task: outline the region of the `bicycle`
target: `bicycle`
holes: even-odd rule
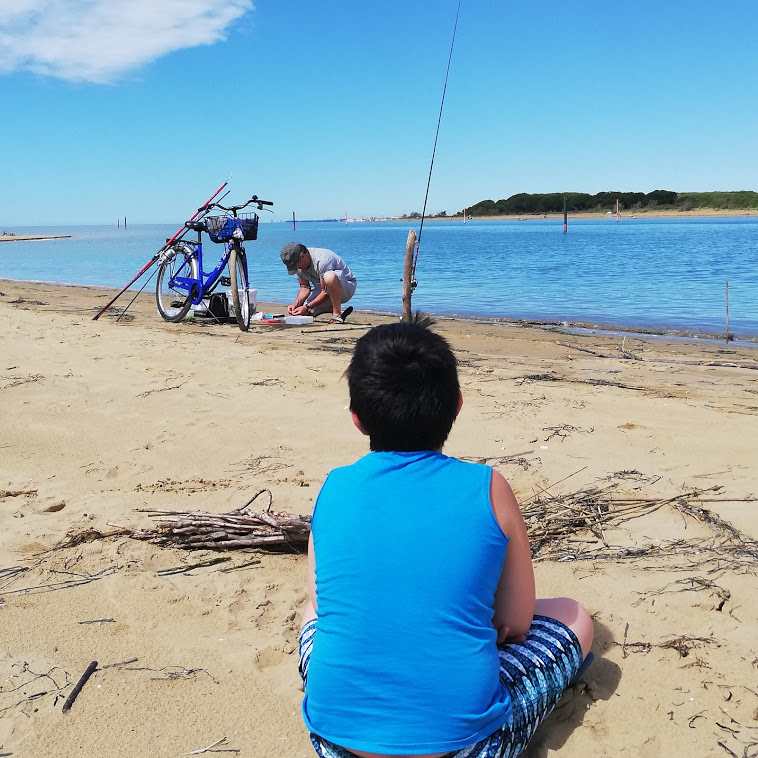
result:
[[[273,206],[273,202],[262,200],[254,196],[242,205],[226,207],[218,203],[209,203],[198,210],[206,214],[215,209],[225,211],[224,215],[206,216],[201,220],[185,222],[185,228],[197,232],[197,241],[187,240],[177,240],[160,253],[161,260],[156,283],[156,301],[158,310],[163,319],[170,322],[178,322],[185,318],[192,305],[197,305],[220,285],[230,287],[235,318],[240,329],[247,332],[250,323],[249,278],[246,254],[242,242],[257,239],[259,216],[255,213],[238,213],[252,204],[260,211],[265,206]],[[201,236],[203,232],[207,233],[213,243],[225,244],[224,252],[215,268],[209,272],[203,270],[203,250]],[[221,276],[228,263],[229,277]]]

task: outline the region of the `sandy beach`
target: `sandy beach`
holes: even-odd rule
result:
[[[361,329],[392,318],[355,312],[346,326],[256,327],[243,334],[234,325],[163,324],[149,295],[142,295],[120,323],[113,314],[91,320],[112,294],[108,290],[0,281],[0,755],[32,757],[184,756],[205,748],[250,758],[314,756],[300,717],[301,688],[295,655],[300,612],[305,602],[305,556],[289,552],[183,550],[108,534],[120,527],[147,528],[154,524],[140,508],[226,512],[242,507],[260,490],[270,490],[273,510],[308,515],[326,473],[367,453],[367,443],[350,423],[344,370]],[[595,624],[594,664],[538,731],[526,755],[577,758],[589,756],[758,756],[758,598],[755,591],[758,556],[756,445],[758,426],[758,352],[750,347],[639,336],[579,335],[556,329],[444,319],[435,327],[453,344],[460,362],[464,407],[444,451],[449,454],[491,464],[509,480],[535,527],[537,594],[574,596],[591,611]],[[61,706],[91,661],[99,664],[68,712]],[[627,516],[603,522],[610,497]],[[572,522],[581,500],[599,514]],[[164,572],[204,562],[210,564],[183,572]]]

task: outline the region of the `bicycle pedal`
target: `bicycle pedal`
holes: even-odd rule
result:
[[[231,285],[231,278],[229,277],[222,276],[220,279],[220,285],[226,287],[230,287]]]

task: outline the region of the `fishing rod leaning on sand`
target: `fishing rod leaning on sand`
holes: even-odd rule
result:
[[[425,197],[418,235],[417,239],[414,229],[410,231],[407,239],[403,280],[402,309],[402,321],[410,321],[412,317],[411,296],[418,284],[415,274],[430,186],[439,133],[454,45],[460,11],[461,0],[458,0],[456,16],[452,37],[438,120]]]
[[[153,265],[159,260],[164,252],[176,241],[180,239],[189,231],[185,224],[177,231],[145,265],[92,319],[97,321],[129,287],[135,282]],[[209,210],[208,206],[223,190],[228,184],[230,180],[226,180],[215,192],[197,211],[189,220],[194,221],[199,217],[201,218],[208,214]],[[126,312],[126,307],[119,318]],[[127,307],[128,308],[134,300],[132,300]]]

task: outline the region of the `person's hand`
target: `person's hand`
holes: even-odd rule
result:
[[[291,315],[301,316],[308,315],[308,308],[304,305],[292,309]]]
[[[293,315],[295,314],[296,306],[295,306],[291,304],[287,306],[287,311],[289,315]]]
[[[510,627],[503,625],[497,629],[497,639],[496,643],[498,646],[503,644],[524,642],[526,639],[526,635],[521,635],[514,637],[509,637]]]

